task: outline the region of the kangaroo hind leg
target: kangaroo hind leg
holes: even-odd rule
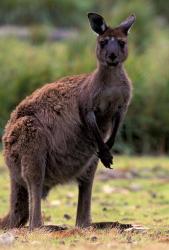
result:
[[[25,225],[28,219],[29,215],[29,211],[28,206],[29,208],[28,201],[28,193],[26,189],[15,181],[12,177],[11,180],[11,186],[10,205],[10,210],[9,212],[4,218],[0,220],[0,229],[5,229],[18,228]]]
[[[41,208],[41,201],[43,185],[44,178],[45,172],[45,162],[42,156],[41,157],[37,155],[27,155],[22,157],[21,166],[22,164],[22,176],[27,186],[29,198],[29,229],[32,230],[36,228],[38,228],[42,226]]]
[[[98,162],[98,158],[94,157],[89,164],[86,171],[77,179],[78,181],[78,186],[79,190],[78,201],[77,213],[76,220],[76,226],[84,228],[90,226],[91,224],[91,200],[93,181],[94,177]]]

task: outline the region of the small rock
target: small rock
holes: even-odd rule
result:
[[[129,203],[125,201],[123,204],[125,205],[123,206],[128,206],[129,204]]]
[[[72,219],[71,218],[71,216],[67,214],[64,214],[64,218],[68,220]]]
[[[107,194],[111,194],[114,190],[114,188],[110,187],[112,186],[106,185],[104,186],[103,187],[103,192]]]
[[[140,209],[142,207],[140,205],[136,205],[135,207],[136,209]]]
[[[150,194],[153,199],[157,198],[157,193],[153,192],[152,190],[150,193]]]
[[[14,243],[15,239],[14,235],[12,233],[8,232],[7,233],[1,234],[0,237],[0,245],[10,245]]]
[[[66,196],[68,199],[72,199],[74,197],[74,193],[68,192]]]
[[[56,207],[61,205],[61,201],[59,200],[54,200],[50,202],[51,207],[52,206],[56,206]]]
[[[131,184],[129,189],[134,192],[137,192],[142,190],[142,186],[140,184],[136,183],[133,183]]]
[[[93,238],[92,236],[90,240],[93,242],[95,242],[99,239],[95,236],[93,236]]]

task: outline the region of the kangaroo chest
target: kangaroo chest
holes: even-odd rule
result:
[[[111,116],[120,108],[118,107],[122,107],[128,103],[129,95],[129,90],[124,86],[111,86],[113,87],[109,87],[100,92],[100,93],[97,98],[96,107],[95,106],[96,115],[103,117],[108,116],[111,118]]]

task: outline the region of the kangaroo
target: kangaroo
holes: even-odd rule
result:
[[[6,126],[3,138],[4,156],[9,170],[11,185],[10,208],[9,213],[0,222],[0,228],[6,229],[24,226],[29,218],[29,225],[30,231],[43,225],[41,214],[41,198],[45,198],[52,187],[58,184],[63,184],[73,180],[77,181],[79,190],[76,222],[76,226],[81,227],[86,227],[91,225],[91,197],[93,181],[99,158],[105,167],[110,168],[112,163],[113,158],[110,151],[113,145],[120,124],[124,117],[131,99],[132,86],[123,67],[123,63],[126,59],[128,54],[127,37],[129,31],[135,20],[135,16],[131,15],[123,22],[119,26],[112,28],[107,25],[103,17],[95,13],[89,13],[88,16],[91,27],[98,35],[96,48],[97,68],[92,73],[62,78],[53,83],[49,83],[38,89],[20,103],[12,113],[9,121]]]

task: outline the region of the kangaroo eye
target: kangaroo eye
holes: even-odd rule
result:
[[[99,42],[101,43],[100,44],[101,48],[103,48],[108,42],[108,40],[103,40]]]
[[[121,40],[118,40],[118,42],[121,48],[124,48],[125,44],[125,42]]]

